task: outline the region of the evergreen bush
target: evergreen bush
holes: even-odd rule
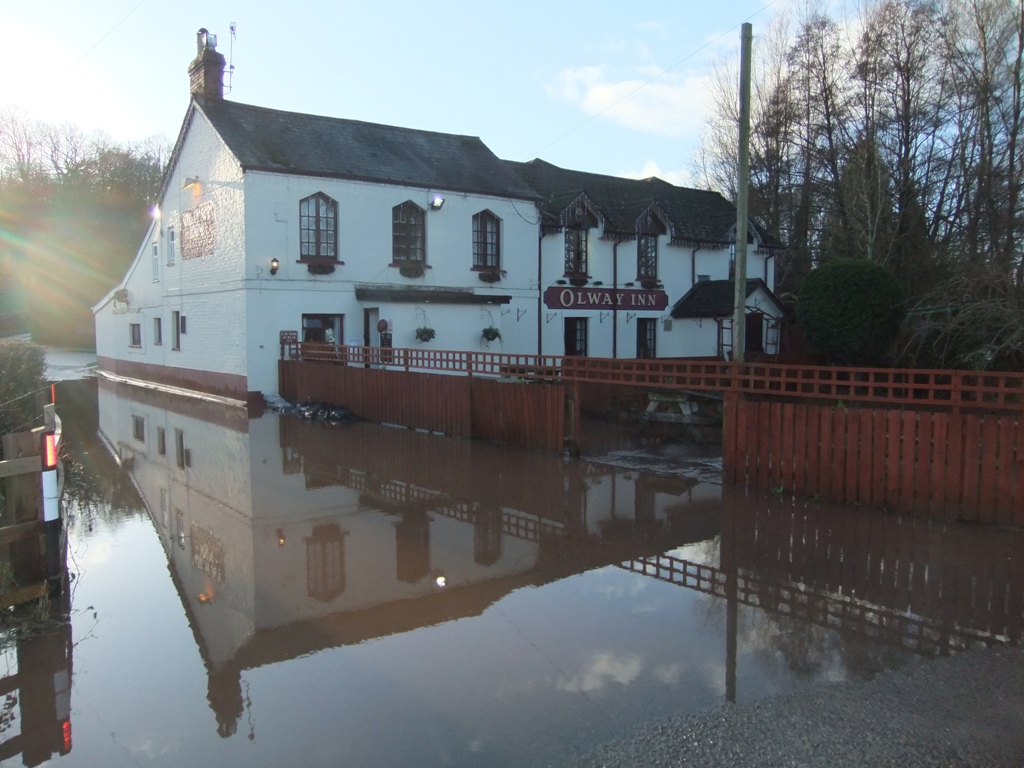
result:
[[[878,263],[864,259],[833,258],[808,274],[799,293],[797,305],[797,319],[809,344],[831,364],[862,366],[885,366],[891,363],[894,344],[906,313],[902,288],[897,278]]]

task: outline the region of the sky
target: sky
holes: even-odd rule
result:
[[[754,45],[780,0],[729,0],[725,2],[505,2],[361,2],[238,0],[99,0],[0,1],[0,72],[0,106],[20,108],[28,116],[50,122],[70,121],[88,131],[101,130],[118,140],[140,140],[157,135],[174,141],[189,102],[187,67],[196,53],[196,31],[203,26],[218,36],[218,49],[235,64],[230,100],[273,108],[480,137],[501,158],[523,161],[538,157],[566,168],[633,177],[657,175],[675,183],[687,183],[708,98],[705,83],[714,57],[738,57],[740,23],[754,24]],[[229,27],[234,21],[237,31],[233,47]]]

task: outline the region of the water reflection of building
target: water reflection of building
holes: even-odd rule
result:
[[[232,734],[243,711],[241,671],[326,649],[478,614],[516,588],[547,583],[588,569],[655,554],[717,535],[719,488],[689,481],[651,478],[641,473],[563,461],[558,457],[364,424],[330,428],[272,414],[249,420],[242,411],[100,381],[100,430],[139,488],[161,538],[209,674],[209,701],[222,735]]]

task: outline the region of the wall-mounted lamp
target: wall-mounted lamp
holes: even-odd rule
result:
[[[286,541],[285,536],[283,529],[279,528],[276,531],[277,541],[278,547],[283,547]]]
[[[276,275],[278,271],[280,263],[277,258],[272,258],[270,262],[270,275]]]
[[[443,572],[439,572],[435,574],[434,581],[435,585],[440,588],[444,588],[447,584],[446,578]]]
[[[159,219],[161,215],[160,209],[157,205],[153,205],[150,212],[153,219]]]
[[[199,179],[195,177],[187,177],[184,182],[182,189],[187,189],[195,185],[199,184]]]
[[[445,201],[445,198],[439,195],[434,195],[431,200],[430,205],[431,210],[438,211],[441,209]]]

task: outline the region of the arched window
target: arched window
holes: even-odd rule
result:
[[[412,262],[421,264],[425,262],[425,211],[417,205],[411,201],[407,201],[393,208],[393,261],[397,263],[407,263]]]
[[[317,193],[300,201],[300,257],[337,259],[337,202],[322,193]]]
[[[473,216],[473,266],[479,268],[500,269],[500,219],[489,210],[485,210]]]

